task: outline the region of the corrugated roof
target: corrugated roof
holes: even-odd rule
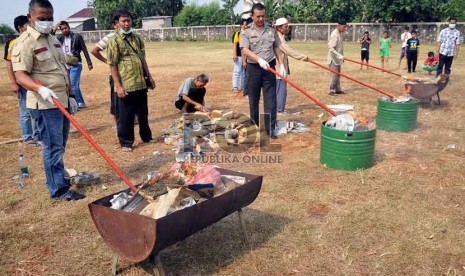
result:
[[[85,8],[68,17],[69,18],[89,18],[94,17],[94,9],[92,8]]]

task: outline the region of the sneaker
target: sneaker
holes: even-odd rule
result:
[[[61,200],[71,201],[78,200],[82,199],[86,197],[85,195],[73,190],[68,190],[67,192],[58,198],[56,199]]]
[[[237,88],[233,88],[232,91],[234,93],[238,93],[238,89]]]
[[[132,152],[133,150],[133,148],[131,147],[121,147],[121,150],[124,152]]]
[[[335,92],[329,92],[329,94],[327,95],[332,96],[337,96],[339,95]]]
[[[336,94],[346,94],[346,92],[345,92],[341,90],[341,91],[336,92]]]

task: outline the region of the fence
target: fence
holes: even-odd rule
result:
[[[224,26],[205,26],[183,27],[174,27],[144,30],[145,29],[139,29],[135,31],[146,41],[206,41],[230,40],[233,33],[239,26],[228,25]],[[422,42],[427,42],[431,43],[435,42],[440,31],[448,26],[447,23],[438,22],[436,23],[400,23],[390,24],[368,23],[350,23],[344,37],[344,41],[358,41],[364,32],[368,31],[373,39],[378,39],[384,30],[388,30],[393,41],[398,42],[403,31],[404,26],[408,26],[412,29],[417,30],[418,36]],[[334,24],[322,23],[320,24],[291,24],[292,28],[291,40],[300,41],[327,41],[331,31],[337,26]],[[98,41],[112,30],[100,30],[96,31],[91,31],[79,32],[87,43],[94,43]],[[461,39],[462,43],[465,29],[465,23],[458,23],[457,26],[462,35]],[[0,34],[0,42],[6,42],[9,37]]]

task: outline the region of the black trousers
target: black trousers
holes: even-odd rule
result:
[[[277,112],[276,99],[276,76],[270,72],[263,69],[257,64],[248,63],[246,73],[246,85],[249,98],[250,117],[257,126],[259,125],[259,112],[260,114],[259,105],[261,91],[263,87],[263,98],[265,118],[265,128],[268,135],[271,135],[275,128]],[[274,60],[268,64],[274,69],[275,69],[276,62]]]
[[[117,104],[116,102],[117,132],[119,140],[122,147],[132,147],[135,139],[134,136],[134,120],[136,115],[139,123],[139,134],[143,142],[149,142],[152,138],[152,133],[148,123],[148,112],[147,93],[147,89],[146,89],[136,91],[127,93],[129,94],[124,98],[116,98]]]
[[[453,62],[454,56],[447,56],[440,54],[439,57],[439,61],[436,75],[438,76],[443,73],[443,67],[444,69],[444,73],[448,75],[451,73],[451,66]]]
[[[407,57],[408,73],[415,72],[416,68],[417,62],[418,53],[416,52],[407,52]]]

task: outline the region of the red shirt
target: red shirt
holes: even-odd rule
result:
[[[436,56],[435,56],[432,58],[429,57],[424,60],[424,64],[427,65],[435,65],[439,62],[439,58]]]

